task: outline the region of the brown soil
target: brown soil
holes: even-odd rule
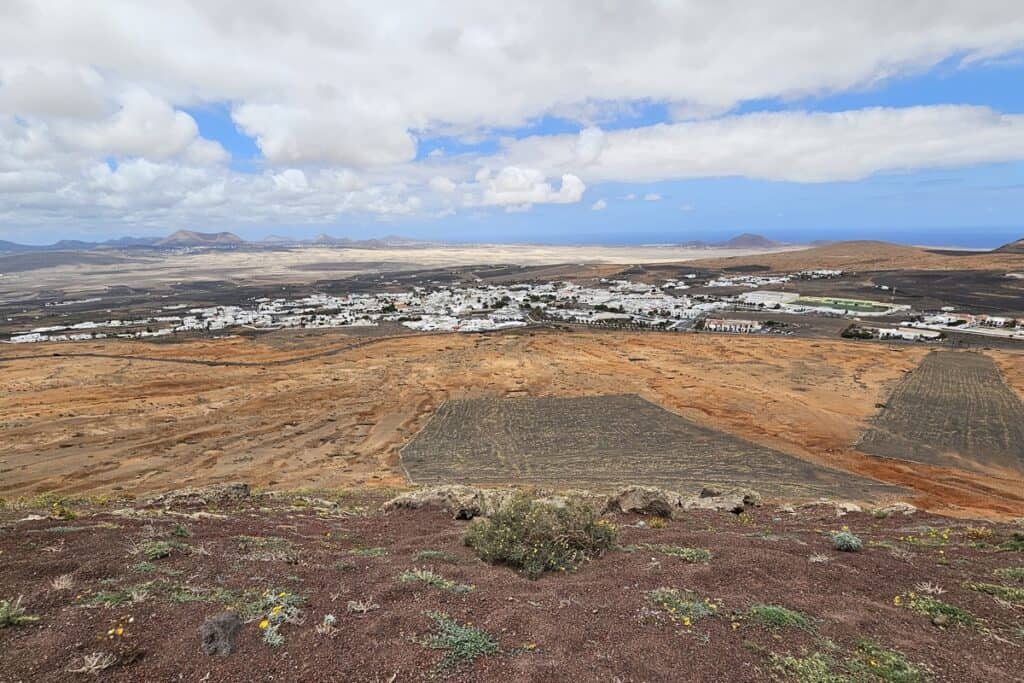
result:
[[[999,479],[960,470],[870,458],[851,447],[901,376],[918,365],[926,348],[807,339],[589,331],[525,331],[488,335],[433,335],[360,339],[339,333],[312,336],[299,345],[240,338],[161,344],[116,341],[3,349],[0,360],[4,391],[0,396],[0,495],[12,496],[50,490],[65,492],[144,492],[232,479],[285,488],[404,485],[397,454],[446,399],[518,396],[592,396],[633,393],[699,424],[819,464],[914,488],[920,505],[954,514],[1024,515],[1021,480]],[[1012,388],[1024,392],[1024,355],[990,351]]]
[[[24,595],[23,606],[38,622],[0,629],[4,681],[69,681],[87,678],[68,672],[92,652],[116,653],[120,660],[101,677],[113,681],[198,680],[406,681],[445,677],[460,681],[767,681],[771,674],[770,655],[825,653],[843,660],[862,638],[898,651],[937,681],[1019,681],[1024,612],[964,586],[965,581],[1004,583],[993,570],[1022,564],[1022,553],[996,550],[1013,531],[1006,525],[973,525],[926,515],[877,517],[861,512],[838,519],[830,506],[801,509],[790,515],[767,506],[744,514],[686,512],[662,529],[634,528],[638,516],[616,516],[622,545],[656,543],[709,549],[713,556],[708,564],[690,564],[653,550],[611,551],[576,571],[529,580],[509,568],[481,563],[460,541],[466,525],[434,510],[405,511],[383,516],[374,511],[381,498],[361,493],[341,500],[345,507],[313,508],[287,499],[215,510],[215,515],[197,519],[84,506],[75,521],[25,520],[28,510],[0,512],[1,599]],[[303,595],[305,623],[282,625],[283,646],[266,645],[256,620],[243,625],[235,654],[222,658],[202,655],[197,631],[203,619],[256,598],[267,588]],[[437,671],[442,653],[421,646],[431,627],[428,611],[441,611],[489,632],[502,652],[447,671]],[[938,598],[981,619],[981,628],[933,625],[930,618],[893,602],[926,581],[947,590]],[[646,592],[663,587],[687,589],[718,604],[717,614],[685,627],[652,607]],[[744,615],[754,603],[776,604],[802,612],[813,620],[810,629],[765,627]],[[430,567],[450,580],[476,587],[466,595],[399,580],[399,574],[414,567]],[[169,557],[141,565],[133,545],[149,537],[182,543]],[[834,552],[828,534],[846,524],[866,542],[860,553]],[[149,582],[146,600],[112,607],[94,606],[101,593],[114,594]],[[253,542],[240,536],[260,537],[289,550],[281,557],[252,555]],[[328,613],[338,616],[336,638],[318,634],[315,628]],[[361,615],[346,612],[349,600],[369,600],[380,608]],[[423,549],[448,553],[447,561],[414,559]],[[73,577],[70,589],[54,589],[50,583],[65,573]],[[174,524],[183,524],[188,535],[174,535]],[[381,556],[366,556],[365,548],[381,548]]]
[[[874,241],[848,241],[802,250],[777,253],[689,261],[684,264],[691,267],[722,269],[749,266],[766,266],[774,272],[794,272],[807,269],[838,269],[863,272],[897,270],[948,270],[952,271],[991,270],[1014,271],[1024,269],[1024,254],[1000,252],[947,252]]]

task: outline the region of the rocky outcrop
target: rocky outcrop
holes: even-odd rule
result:
[[[482,489],[461,485],[444,485],[415,490],[400,495],[388,501],[381,507],[385,513],[401,509],[416,509],[431,507],[443,509],[457,519],[470,519],[480,516],[488,516],[501,507],[515,493],[510,489]]]
[[[242,626],[241,620],[234,612],[226,612],[204,620],[199,630],[201,646],[205,654],[210,655],[228,656],[235,650],[236,637]]]
[[[680,506],[680,495],[674,492],[654,487],[638,486],[628,486],[609,498],[605,506],[605,512],[635,513],[670,518]]]
[[[237,503],[253,498],[248,483],[231,483],[219,484],[196,488],[190,487],[181,489],[158,495],[145,501],[144,505],[169,508],[205,507]]]

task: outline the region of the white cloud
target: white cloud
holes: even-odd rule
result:
[[[607,181],[638,182],[733,175],[803,182],[856,179],[880,172],[1024,159],[1021,117],[973,107],[923,107],[816,114],[799,112],[727,115],[741,102],[841,92],[924,70],[946,60],[996,60],[1024,47],[1024,16],[1017,1],[915,3],[851,2],[667,3],[520,2],[513,8],[464,0],[354,2],[313,0],[300,12],[281,2],[167,0],[157,3],[37,0],[0,3],[0,215],[7,224],[71,222],[146,225],[256,221],[322,221],[346,212],[434,215],[464,206],[528,207],[538,203],[580,203],[587,185]],[[262,154],[252,175],[230,170],[223,146],[201,136],[196,120],[185,110],[210,104],[225,106],[240,129],[254,138]],[[580,123],[580,133],[501,141],[496,155],[440,150],[418,159],[416,141],[443,133],[469,146],[547,116],[567,117]],[[675,123],[629,128],[650,103],[666,107]]]
[[[1001,114],[984,107],[962,106],[926,106],[905,108],[874,108],[832,113],[784,112],[756,113],[703,121],[656,125],[605,133],[605,146],[596,161],[580,168],[565,148],[576,136],[538,136],[510,142],[493,163],[523,164],[550,174],[575,169],[586,182],[615,181],[639,182],[704,177],[740,176],[773,180],[801,182],[853,181],[880,172],[956,166],[1024,159],[1024,115]]]
[[[497,206],[517,208],[521,209],[536,204],[564,204],[580,202],[586,187],[576,175],[564,174],[561,178],[561,186],[556,190],[543,174],[535,169],[506,166],[493,177],[486,171],[477,174],[477,179],[482,187],[482,196],[479,203],[485,206]]]
[[[643,197],[643,201],[650,202],[656,202],[662,200],[662,196],[657,193],[646,193]]]
[[[447,194],[456,191],[457,185],[450,179],[443,176],[434,176],[429,182],[429,186],[435,191]]]
[[[606,200],[602,198],[594,202],[591,206],[591,210],[596,211],[601,211],[606,209],[608,205]]]

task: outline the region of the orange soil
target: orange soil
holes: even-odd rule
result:
[[[916,505],[956,515],[1024,516],[1024,481],[1014,472],[987,476],[865,456],[851,447],[895,380],[917,365],[927,348],[784,338],[613,332],[528,331],[487,335],[433,335],[362,339],[334,332],[298,342],[284,332],[254,340],[240,338],[160,344],[114,341],[5,349],[0,356],[0,377],[6,390],[0,397],[0,494],[19,495],[37,491],[139,493],[234,479],[277,488],[334,488],[361,485],[403,486],[397,452],[448,397],[636,393],[681,415],[808,460],[845,469],[917,490]],[[991,351],[1011,385],[1024,392],[1024,355]]]

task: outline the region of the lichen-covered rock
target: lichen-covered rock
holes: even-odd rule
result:
[[[660,488],[634,485],[625,488],[609,498],[605,507],[606,512],[636,513],[668,518],[672,518],[680,504],[680,494]]]
[[[225,612],[205,620],[199,630],[201,646],[205,654],[212,655],[226,656],[234,652],[236,636],[242,625],[241,620],[234,612]]]
[[[876,509],[872,512],[879,516],[883,516],[895,514],[911,515],[918,511],[918,508],[911,504],[904,502],[896,502]]]
[[[444,485],[415,490],[400,495],[384,503],[382,508],[384,512],[402,509],[417,509],[425,507],[435,507],[445,510],[456,519],[470,519],[480,516],[488,516],[498,509],[513,493],[508,490],[484,490],[462,485]]]
[[[250,499],[252,495],[248,484],[238,482],[234,483],[217,484],[198,488],[189,487],[158,495],[146,501],[146,505],[170,508],[185,507],[204,507],[214,505],[221,505],[240,502]]]

